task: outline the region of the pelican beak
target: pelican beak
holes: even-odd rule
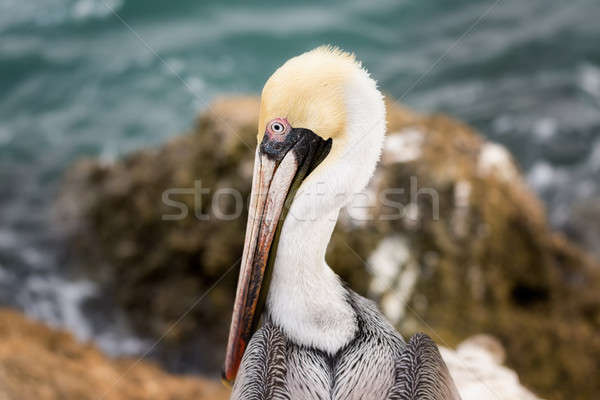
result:
[[[306,176],[325,158],[331,147],[331,139],[326,141],[307,129],[289,127],[285,119],[280,122],[286,129],[278,134],[268,128],[256,152],[250,201],[243,253],[226,354],[223,379],[230,383],[234,381],[244,353],[250,339],[257,328],[265,303],[281,227],[298,188]]]

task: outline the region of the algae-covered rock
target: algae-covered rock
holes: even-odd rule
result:
[[[60,200],[61,220],[66,221],[74,251],[88,268],[84,272],[103,282],[119,304],[126,310],[138,332],[156,337],[166,335],[163,343],[180,345],[201,336],[204,343],[222,343],[227,334],[227,323],[232,305],[232,295],[237,279],[237,269],[245,226],[245,214],[239,218],[218,218],[209,214],[213,208],[213,195],[222,187],[239,188],[245,200],[250,189],[253,159],[252,151],[245,143],[255,143],[258,104],[254,98],[238,99],[216,103],[210,111],[199,118],[194,131],[173,140],[159,149],[137,152],[110,166],[90,160],[82,161],[68,174],[65,193]],[[197,356],[201,368],[215,371],[221,362],[222,347],[208,345]],[[216,210],[225,214],[233,213],[229,197],[224,195]],[[185,216],[179,216],[180,209],[172,206],[173,202],[186,206]],[[218,285],[207,291],[231,266],[230,271]],[[187,311],[187,316],[174,326],[170,325]],[[201,300],[197,296],[207,293]]]
[[[380,174],[380,192],[390,187],[404,188],[406,193],[415,193],[410,181],[418,178],[417,195],[407,199],[403,217],[385,222],[391,234],[386,240],[397,240],[396,248],[408,248],[406,258],[394,263],[398,284],[383,288],[376,287],[370,292],[381,299],[385,310],[387,298],[406,297],[405,307],[394,306],[405,311],[396,320],[406,334],[422,329],[439,341],[453,345],[468,335],[484,332],[497,336],[506,347],[508,365],[516,369],[523,382],[550,399],[593,398],[600,390],[600,385],[591,371],[600,371],[600,309],[598,265],[548,226],[543,206],[524,183],[511,157],[503,147],[485,141],[465,125],[444,116],[418,117],[408,122],[390,123],[387,148]],[[393,145],[395,141],[413,143],[412,158],[393,158],[403,146]],[[375,215],[387,215],[386,207],[379,207]],[[412,278],[411,269],[418,270],[418,279]]]
[[[39,323],[28,320],[15,311],[0,308],[0,400],[63,400],[67,399],[88,400],[140,400],[145,399],[168,400],[216,400],[228,398],[228,392],[220,383],[201,378],[179,377],[165,373],[155,366],[146,362],[129,359],[111,360],[104,356],[93,346],[79,343],[70,335],[64,332],[53,330]]]
[[[93,345],[79,343],[68,333],[52,329],[40,323],[29,320],[14,310],[0,309],[0,400],[63,400],[67,399],[88,400],[146,400],[211,400],[228,399],[230,391],[219,382],[205,378],[173,375],[163,372],[158,367],[143,360],[125,359],[110,359],[103,355]],[[455,350],[440,347],[441,352],[464,400],[478,400],[492,395],[499,400],[538,400],[535,396],[521,386],[515,373],[502,366],[503,348],[491,337],[475,337],[468,339]]]
[[[442,115],[422,116],[388,101],[388,135],[380,167],[364,196],[357,196],[341,217],[326,255],[329,263],[354,289],[379,301],[383,310],[405,335],[425,330],[441,345],[453,346],[469,336],[484,332],[498,337],[507,350],[507,365],[516,369],[523,383],[549,399],[591,399],[600,389],[591,372],[600,370],[600,309],[598,265],[548,227],[543,206],[525,184],[509,153],[501,146],[490,143],[463,124]],[[176,138],[159,149],[139,151],[109,166],[90,160],[80,162],[68,173],[60,203],[75,255],[89,268],[85,272],[104,282],[141,332],[158,337],[167,332],[166,341],[178,346],[200,336],[213,345],[202,360],[204,367],[217,369],[221,362],[237,276],[236,264],[241,254],[247,208],[236,209],[235,196],[224,188],[235,188],[245,200],[250,188],[258,106],[256,98],[234,98],[217,101],[210,110],[200,116],[192,133]],[[186,317],[172,330],[169,325],[186,312]]]

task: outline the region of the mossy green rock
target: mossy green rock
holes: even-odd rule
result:
[[[523,383],[548,399],[594,399],[600,392],[600,383],[595,375],[600,369],[600,266],[548,226],[543,206],[525,185],[510,155],[500,146],[487,142],[467,126],[442,115],[422,116],[388,101],[388,137],[380,166],[363,199],[363,204],[343,212],[326,255],[329,263],[353,289],[375,298],[404,334],[426,331],[439,343],[451,346],[476,333],[489,333],[498,337],[506,348],[508,365],[517,371]],[[191,133],[178,137],[156,150],[141,150],[109,166],[90,159],[76,164],[67,175],[59,205],[70,234],[73,252],[88,269],[81,272],[95,277],[109,288],[139,331],[159,337],[166,333],[166,340],[174,345],[199,336],[213,344],[210,359],[220,365],[230,317],[245,226],[245,207],[240,217],[227,220],[213,217],[215,208],[228,216],[236,213],[234,197],[216,195],[218,188],[236,188],[246,200],[250,189],[259,102],[255,97],[222,99],[201,115]],[[169,216],[180,212],[164,198],[187,204],[188,216],[176,220]],[[198,183],[210,192],[191,194]]]

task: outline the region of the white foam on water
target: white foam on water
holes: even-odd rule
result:
[[[600,140],[597,140],[594,146],[592,153],[590,154],[589,161],[589,165],[592,170],[593,168],[593,172],[596,172],[600,170]]]
[[[83,304],[101,294],[97,284],[88,280],[67,280],[57,276],[39,275],[31,275],[24,282],[24,290],[19,291],[17,301],[29,317],[39,320],[53,327],[65,329],[72,333],[78,340],[83,342],[94,341],[103,351],[112,356],[141,354],[148,345],[148,341],[136,336],[131,333],[127,320],[120,314],[106,316],[101,328],[94,327],[89,315],[84,312]],[[0,283],[11,279],[11,275],[5,272],[0,275]]]
[[[14,246],[18,243],[17,238],[17,237],[13,231],[8,229],[0,229],[0,248],[9,248]]]
[[[119,356],[128,356],[141,354],[145,352],[151,345],[150,341],[141,339],[135,336],[129,335],[125,336],[117,332],[108,331],[93,338],[96,344],[107,354],[114,357]]]
[[[27,247],[22,249],[20,253],[22,257],[24,262],[30,266],[36,269],[42,269],[47,266],[44,255],[37,248],[33,247]]]
[[[115,11],[115,12],[121,8],[123,4],[123,0],[78,0],[73,5],[71,9],[71,14],[74,19],[79,20],[85,20],[93,18],[101,18],[109,16]]]
[[[5,127],[0,126],[0,145],[10,142],[14,136],[14,135],[15,134]]]
[[[555,119],[551,118],[543,118],[536,121],[533,128],[533,132],[537,139],[541,141],[551,140],[550,139],[555,136],[558,131],[558,123]]]
[[[85,341],[91,338],[92,333],[86,318],[81,311],[81,304],[96,292],[96,285],[90,281],[67,281],[55,276],[45,276],[31,275],[25,282],[26,291],[20,293],[19,303],[24,306],[25,313],[52,326],[60,326],[70,330],[81,340]]]
[[[527,180],[535,190],[541,191],[561,183],[568,179],[568,175],[564,172],[552,166],[546,162],[541,161],[534,164],[534,165],[527,174]]]
[[[492,127],[495,132],[499,134],[505,134],[511,132],[514,128],[514,123],[511,117],[504,114],[497,117],[493,120]]]
[[[179,58],[173,58],[175,57],[165,60],[165,65],[163,65],[164,68],[167,73],[176,75],[177,76],[181,75],[184,72],[185,68],[185,64],[183,60]]]
[[[600,102],[600,68],[594,65],[590,64],[584,64],[579,68],[578,75],[578,83],[580,88],[585,92],[594,97]]]
[[[0,266],[0,284],[8,285],[13,283],[15,281],[15,277],[13,273],[5,268],[1,263]]]

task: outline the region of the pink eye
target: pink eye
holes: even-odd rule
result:
[[[285,134],[288,130],[289,126],[286,121],[281,119],[282,118],[278,118],[271,121],[268,126],[268,129],[272,134],[279,135]]]

